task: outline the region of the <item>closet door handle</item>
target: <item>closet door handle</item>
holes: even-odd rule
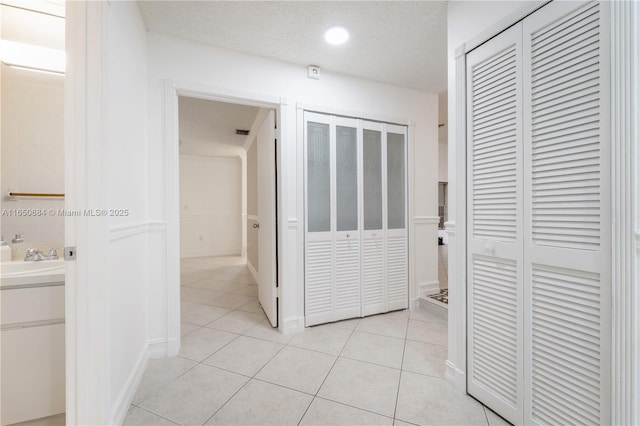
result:
[[[252,226],[252,228],[257,229],[259,229],[259,223],[254,223]]]

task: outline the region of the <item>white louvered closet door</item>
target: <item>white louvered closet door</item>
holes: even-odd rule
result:
[[[468,180],[467,184],[468,246],[468,391],[514,424],[522,420],[523,398],[523,317],[523,297],[522,282],[523,274],[522,197],[522,90],[521,25],[517,24],[467,55],[467,154]]]
[[[407,168],[407,127],[310,112],[304,112],[305,198],[305,321],[308,326],[408,308]]]
[[[317,114],[305,113],[305,125],[304,132],[306,165],[305,170],[305,223],[306,227],[305,240],[305,314],[307,325],[312,325],[333,321],[334,292],[333,283],[334,279],[333,256],[332,210],[335,198],[332,193],[332,184],[335,180],[332,160],[335,156],[331,142],[332,134],[328,117]]]
[[[334,117],[332,129],[335,133],[335,203],[336,231],[334,236],[335,244],[335,262],[334,271],[335,277],[334,296],[335,304],[333,321],[357,317],[361,315],[361,301],[360,268],[361,263],[360,248],[360,202],[358,198],[358,189],[360,185],[361,156],[357,120],[339,117]]]
[[[610,418],[610,225],[608,3],[591,2],[552,2],[467,55],[468,157],[468,225],[469,302],[468,391],[515,424],[607,424]]]
[[[406,162],[407,156],[406,127],[390,125],[386,125],[386,191],[387,195],[386,222],[387,226],[386,237],[387,244],[386,263],[387,311],[408,308],[408,261],[407,202]]]
[[[363,208],[362,257],[362,315],[370,315],[385,312],[386,304],[386,269],[385,254],[386,250],[385,237],[385,219],[386,215],[384,210],[386,194],[385,190],[386,186],[383,143],[383,127],[381,123],[365,122],[362,124],[363,154],[363,173],[362,202]]]
[[[525,369],[527,399],[525,417],[526,424],[605,424],[609,421],[610,259],[608,83],[607,3],[554,2],[523,21],[525,165],[525,265],[526,300]]]

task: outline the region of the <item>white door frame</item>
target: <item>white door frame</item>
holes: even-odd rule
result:
[[[190,84],[167,79],[164,83],[164,132],[163,137],[165,157],[165,178],[167,233],[166,250],[167,316],[167,356],[175,356],[179,352],[181,339],[180,330],[180,249],[179,174],[179,134],[178,95],[208,100],[252,106],[276,110],[277,166],[278,172],[276,176],[277,199],[276,204],[277,212],[283,212],[282,184],[281,179],[283,148],[287,144],[285,131],[287,112],[287,101],[282,98]],[[284,214],[280,213],[276,220],[277,232],[277,258],[281,259],[284,237],[283,231],[287,224],[283,222]],[[278,314],[278,327],[282,330],[282,307],[284,302],[280,300]],[[282,282],[283,261],[279,261],[277,267],[278,282]]]
[[[105,272],[105,246],[107,239],[106,222],[87,217],[67,216],[65,220],[65,246],[75,246],[80,253],[75,261],[66,262],[65,292],[66,424],[107,424],[109,420],[109,379],[110,367],[105,350],[108,346],[109,330]],[[65,209],[79,211],[89,208],[104,208],[106,195],[102,168],[105,131],[104,126],[104,66],[106,2],[66,2],[66,49],[68,61],[65,83]]]
[[[640,211],[639,181],[640,151],[638,144],[640,133],[640,42],[640,4],[633,2],[610,2],[611,66],[611,188],[612,286],[611,407],[610,424],[639,424],[640,410],[636,405],[640,394],[640,362],[637,353],[640,343]],[[446,377],[460,392],[467,393],[467,353],[466,340],[467,328],[466,284],[467,280],[466,203],[467,190],[466,185],[466,53],[488,40],[549,2],[542,1],[523,7],[495,24],[479,35],[455,49],[456,107],[455,172],[455,186],[449,187],[455,194],[455,212],[445,226],[449,235],[451,255],[449,265],[449,344]]]

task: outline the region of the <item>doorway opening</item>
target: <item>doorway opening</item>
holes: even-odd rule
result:
[[[65,297],[66,276],[64,259],[65,231],[65,36],[66,23],[64,3],[3,1],[0,5],[0,86],[2,134],[1,155],[1,237],[0,296],[2,316],[0,320],[1,362],[0,425],[37,421],[54,425],[65,425],[66,394],[65,341],[67,334],[65,323]]]
[[[278,327],[277,299],[276,222],[276,110],[271,106],[231,102],[178,94],[178,187],[179,191],[180,327],[184,340],[181,355],[198,360],[198,351],[191,349],[200,341],[211,340],[209,335],[221,332],[246,333],[251,327]]]

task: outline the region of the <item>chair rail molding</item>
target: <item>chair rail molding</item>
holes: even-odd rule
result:
[[[166,232],[166,221],[140,221],[138,222],[134,222],[115,225],[109,228],[109,240],[112,241],[128,238],[133,236],[150,232]]]
[[[414,216],[413,219],[413,223],[416,225],[426,225],[431,224],[436,225],[440,222],[440,217],[438,216]]]
[[[447,221],[449,222],[445,222],[445,230],[448,234],[451,237],[455,237],[456,233],[456,223],[452,221]]]

